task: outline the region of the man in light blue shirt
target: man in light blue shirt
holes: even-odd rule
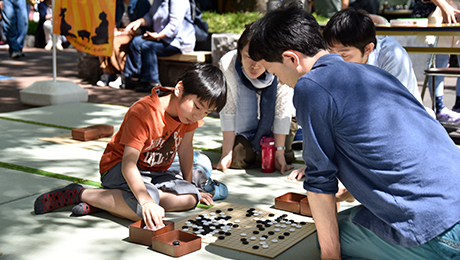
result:
[[[340,54],[345,61],[349,62],[366,63],[380,68],[388,72],[400,80],[400,81],[417,99],[422,104],[422,100],[418,88],[417,80],[412,65],[411,59],[403,47],[392,37],[387,37],[380,39],[376,39],[376,33],[374,24],[370,16],[363,10],[349,8],[335,13],[328,22],[323,31],[323,35],[330,52]]]

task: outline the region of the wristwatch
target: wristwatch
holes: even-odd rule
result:
[[[285,150],[285,146],[278,146],[280,147],[276,147],[277,152],[278,151],[281,150]]]

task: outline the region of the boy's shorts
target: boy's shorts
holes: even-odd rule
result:
[[[181,178],[181,176],[176,176],[172,171],[162,171],[152,172],[139,169],[142,178],[149,194],[156,204],[160,204],[160,195],[159,190],[179,195],[188,194],[195,194],[198,198],[197,202],[200,202],[201,196],[197,188],[191,183]],[[136,198],[130,189],[122,173],[121,167],[122,163],[120,162],[112,168],[103,176],[101,186],[106,189],[118,189],[122,191],[123,197],[126,203],[136,214],[142,218],[142,209]]]

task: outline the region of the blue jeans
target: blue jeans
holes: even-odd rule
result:
[[[353,224],[351,220],[357,212],[363,206],[357,206],[344,211],[340,212],[338,216],[342,257],[344,259],[386,259],[390,260],[399,259],[409,259],[413,260],[420,259],[460,259],[460,223],[458,223],[448,230],[426,243],[416,247],[408,248],[391,244],[386,242],[369,230],[358,225]]]
[[[156,83],[160,82],[159,77],[157,57],[164,57],[173,55],[181,52],[179,49],[161,41],[158,42],[142,39],[142,36],[135,36],[130,44],[129,50],[126,61],[124,72],[124,77],[132,77],[139,78],[139,81]]]
[[[14,52],[21,52],[23,48],[24,44],[25,37],[27,33],[28,29],[28,5],[25,0],[3,0],[4,7],[2,13],[3,17],[3,21],[4,33],[7,39],[7,42],[9,46],[9,51],[10,55]]]
[[[436,68],[446,68],[449,63],[450,57],[450,55],[446,54],[438,54],[436,55],[435,56],[435,62]],[[436,76],[435,81],[435,97],[439,97],[444,95],[444,76]],[[457,78],[456,89],[456,95],[460,97],[460,82]],[[428,81],[430,92],[432,91],[432,80],[430,76]],[[457,55],[457,58],[459,62],[460,60],[460,55]]]

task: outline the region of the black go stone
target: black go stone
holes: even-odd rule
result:
[[[284,236],[289,236],[291,234],[288,232],[284,232],[284,234],[283,232]]]
[[[250,213],[246,214],[246,217],[251,217],[252,215],[253,214],[248,214]]]
[[[221,240],[225,239],[225,236],[220,236],[217,238]]]
[[[255,230],[254,229],[253,234],[259,234],[259,231]]]
[[[222,230],[217,233],[221,234],[225,234],[225,231]]]
[[[247,241],[242,241],[242,243],[246,245],[250,243]]]
[[[260,231],[264,231],[266,229],[264,227],[260,227],[259,229]]]
[[[269,231],[268,234],[270,235],[274,235],[276,233],[273,231]]]
[[[284,239],[285,237],[281,235],[277,237],[280,239]]]
[[[262,237],[267,238],[269,237],[266,235],[262,235]]]
[[[247,238],[242,238],[240,239],[242,242],[247,241]]]
[[[233,208],[229,208],[226,210],[230,211],[233,211]]]
[[[303,221],[299,223],[302,225],[306,225],[306,222]]]
[[[259,249],[259,246],[255,245],[251,248],[255,249]]]
[[[231,234],[231,232],[226,232],[225,234],[226,236],[230,236]]]
[[[274,217],[276,215],[272,213],[271,214],[270,212],[269,217]]]
[[[214,211],[217,213],[221,213],[223,211],[219,210]]]
[[[233,224],[234,229],[235,228],[238,228],[240,226],[237,224]]]

